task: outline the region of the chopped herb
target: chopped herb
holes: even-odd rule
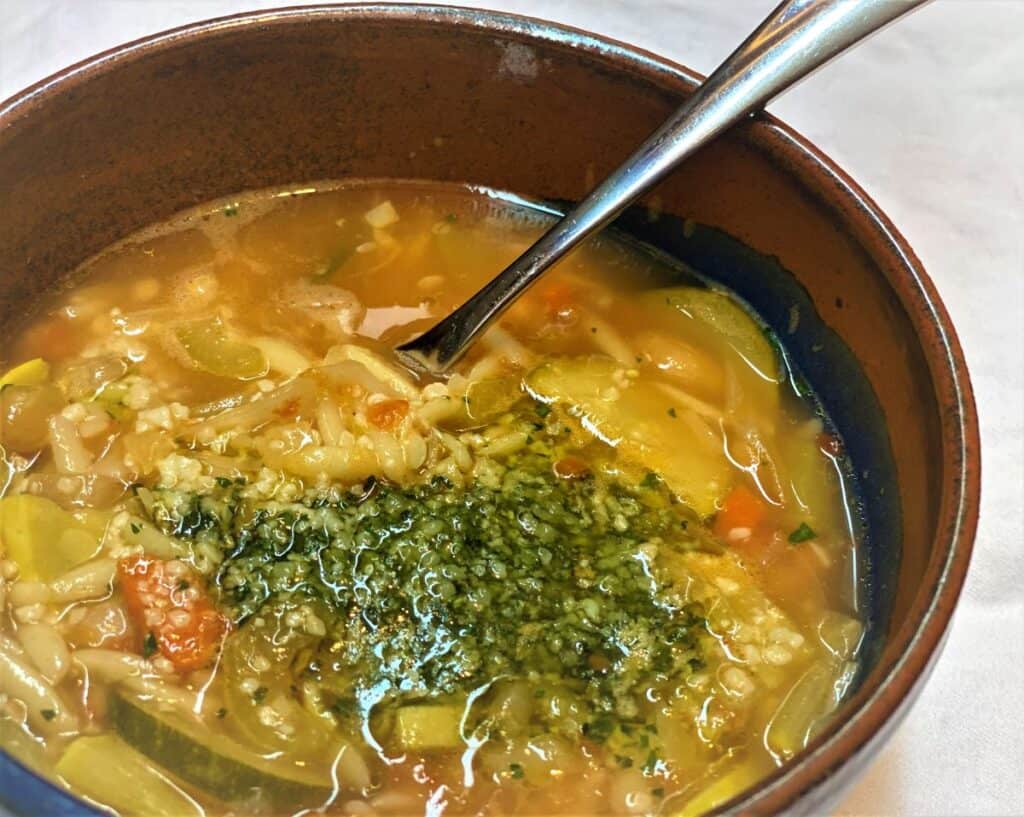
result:
[[[139,534],[141,530],[141,526],[139,524],[132,522],[130,524],[130,528],[133,534]]]
[[[676,408],[672,407],[668,409],[668,415],[672,417],[672,418],[676,418],[677,416]]]
[[[239,211],[239,207],[237,203],[233,203],[224,207],[222,212],[224,216],[231,217],[237,216]]]
[[[222,488],[229,488],[234,483],[230,478],[219,476],[214,479],[217,485]]]
[[[222,707],[217,710],[215,714],[218,719],[223,719],[227,715],[228,711],[226,708]]]
[[[449,223],[453,223],[458,220],[458,216],[454,213],[448,213],[445,217],[445,221]]]
[[[40,711],[40,715],[47,721],[53,720],[57,715],[56,711],[52,709],[44,709]]]
[[[796,544],[808,541],[816,538],[817,534],[806,522],[802,522],[799,526],[789,534],[788,541],[792,544]]]
[[[615,722],[611,715],[602,713],[590,721],[584,724],[582,728],[583,734],[589,739],[599,743],[602,743],[607,740],[615,729]]]
[[[253,692],[252,697],[253,702],[260,705],[265,699],[269,691],[267,687],[260,686]]]
[[[651,490],[656,489],[661,485],[661,478],[654,471],[648,471],[640,482],[640,488]]]
[[[189,589],[190,585],[187,580],[180,580],[177,586],[178,591],[183,591]]]
[[[322,282],[329,279],[345,264],[355,251],[355,244],[347,244],[335,250],[313,274],[313,280]]]
[[[517,763],[511,763],[509,766],[509,771],[512,777],[516,779],[523,779],[525,772],[521,764]]]
[[[617,755],[615,758],[617,763],[624,768],[628,768],[632,767],[633,763],[633,759],[628,756],[623,756]]]
[[[651,790],[652,795],[657,798],[663,798],[665,793],[664,788],[660,787],[656,787]]]
[[[540,699],[544,697],[546,693],[543,688],[539,688],[534,691],[533,696],[536,699]]]
[[[636,363],[643,363],[643,357],[639,355],[635,356]]]
[[[654,750],[650,750],[644,763],[642,769],[645,774],[651,774],[655,772],[660,761],[658,755]]]
[[[598,332],[598,328],[596,327],[591,327],[590,330],[591,332],[596,334]]]
[[[539,416],[543,418],[549,415],[551,411],[551,407],[549,405],[542,403],[537,403],[535,406],[535,411]]]
[[[151,633],[146,633],[146,637],[142,640],[142,658],[150,658],[156,654],[157,647],[156,636]]]

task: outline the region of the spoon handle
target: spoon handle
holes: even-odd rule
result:
[[[537,240],[528,250],[454,312],[418,338],[398,348],[404,359],[419,368],[440,373],[457,360],[471,343],[547,269],[664,178],[681,161],[717,135],[837,55],[895,19],[928,1],[924,0],[785,0],[616,171],[599,184],[585,199]]]

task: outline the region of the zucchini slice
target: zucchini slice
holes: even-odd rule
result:
[[[185,782],[205,791],[227,803],[242,804],[250,811],[263,810],[274,813],[290,812],[305,807],[312,808],[330,802],[334,790],[328,773],[320,774],[297,764],[269,760],[222,734],[217,733],[182,714],[161,710],[123,691],[115,691],[110,698],[110,719],[119,735],[130,745]]]
[[[690,409],[641,377],[625,380],[621,377],[624,366],[609,358],[595,356],[586,358],[565,358],[544,363],[529,374],[526,380],[527,390],[541,402],[561,404],[598,438],[618,449],[624,458],[660,475],[677,495],[702,517],[713,513],[719,500],[729,489],[732,475],[718,432]]]
[[[124,814],[146,817],[202,817],[204,812],[198,804],[150,764],[148,760],[114,734],[78,737],[66,750],[56,766],[57,773],[75,790]]]

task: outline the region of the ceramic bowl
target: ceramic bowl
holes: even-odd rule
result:
[[[125,234],[189,206],[245,189],[346,177],[396,177],[468,182],[559,203],[578,199],[618,163],[693,90],[698,75],[635,47],[549,23],[496,13],[439,7],[378,4],[266,11],[187,26],[106,52],[39,83],[0,106],[0,324],[10,333],[79,262]],[[722,809],[754,814],[821,814],[870,760],[915,699],[938,655],[967,570],[978,511],[980,441],[970,383],[956,335],[935,289],[906,241],[857,184],[814,146],[772,116],[758,116],[690,159],[620,224],[744,295],[786,341],[788,352],[821,396],[850,449],[869,535],[865,546],[870,634],[860,684],[829,727],[797,758]],[[24,814],[81,815],[95,812],[0,754],[0,800]]]

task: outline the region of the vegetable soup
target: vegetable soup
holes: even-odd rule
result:
[[[441,382],[404,370],[391,350],[452,310],[540,235],[552,216],[511,199],[455,186],[388,181],[256,192],[203,206],[127,239],[91,260],[5,346],[0,411],[0,745],[32,769],[124,816],[328,813],[340,815],[698,814],[741,792],[800,751],[827,720],[854,680],[862,628],[857,612],[857,518],[845,489],[842,444],[776,339],[740,301],[654,251],[608,233],[578,251],[526,294]]]

